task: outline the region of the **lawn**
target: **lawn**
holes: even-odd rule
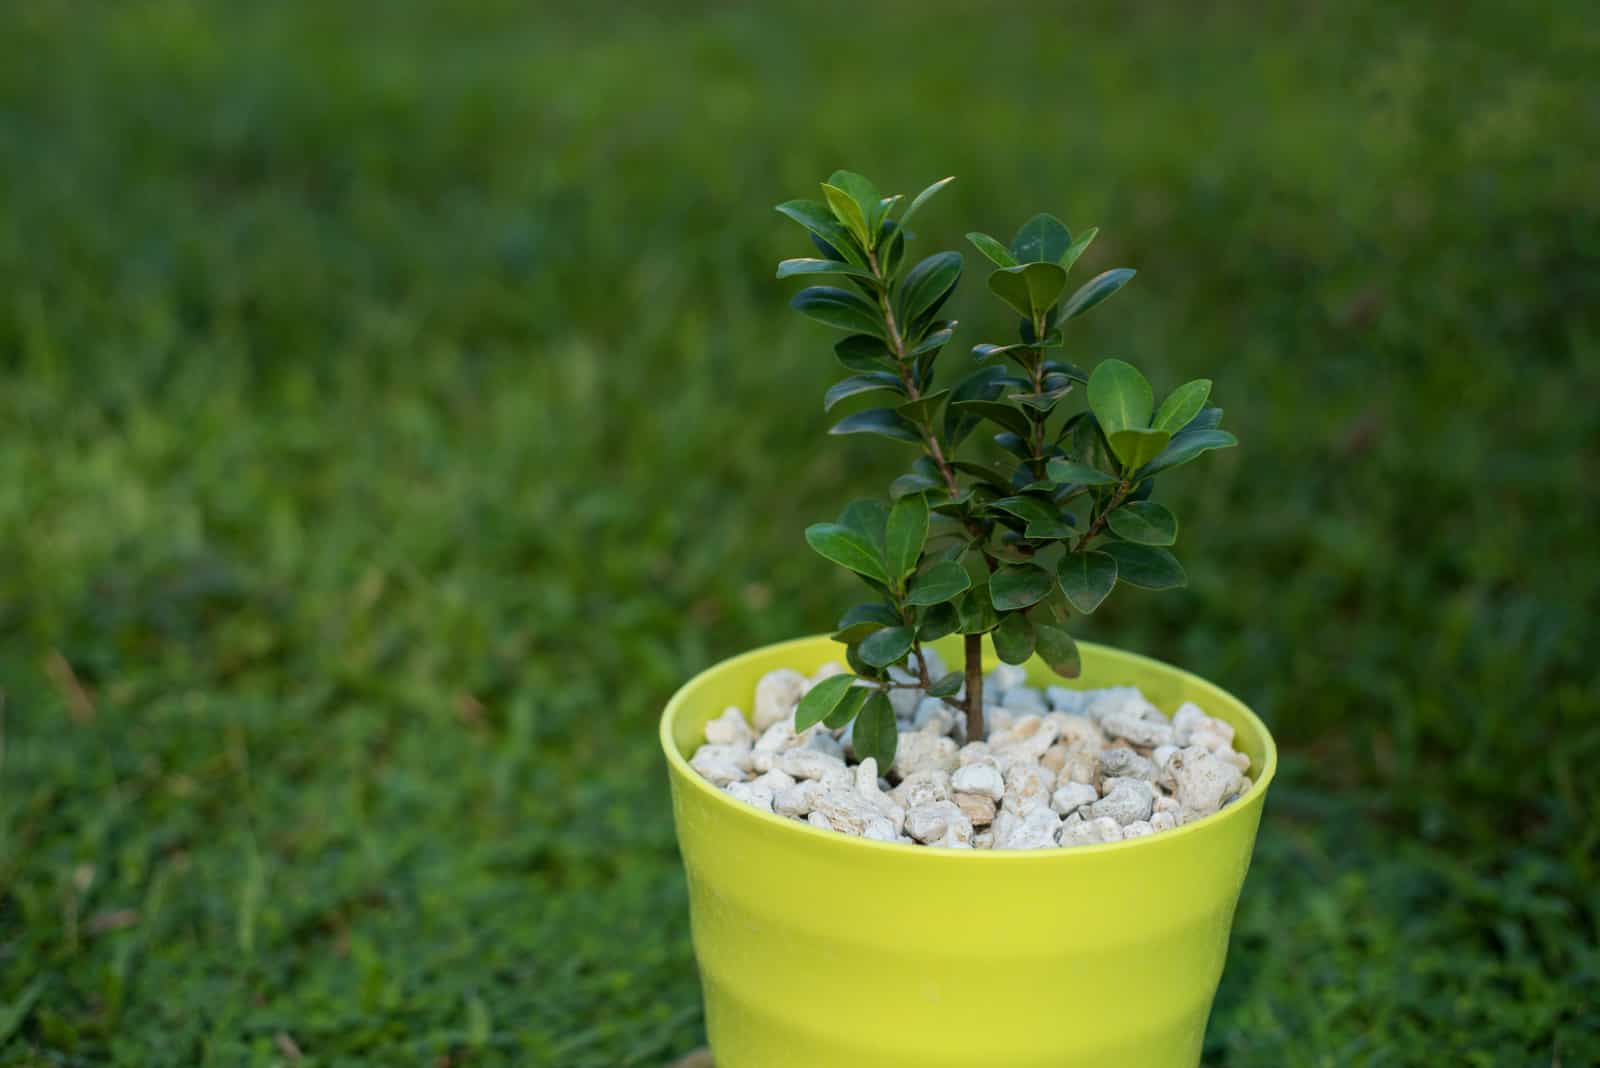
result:
[[[852,585],[804,547],[801,528],[882,485],[906,459],[878,440],[827,438],[819,396],[836,375],[825,331],[794,316],[771,267],[804,243],[770,208],[845,165],[907,192],[951,172],[960,179],[922,214],[923,248],[956,247],[967,228],[1004,232],[1038,209],[1102,231],[1086,266],[1138,266],[1137,282],[1082,322],[1073,357],[1130,356],[1165,390],[1205,372],[1243,444],[1173,480],[1191,586],[1180,594],[1120,594],[1078,630],[1211,676],[1264,714],[1284,748],[1207,1041],[1212,1068],[1600,1064],[1600,200],[1600,36],[1588,5],[1267,4],[731,5],[444,3],[27,0],[0,8],[0,1065],[660,1066],[704,1038],[654,718],[678,682],[724,655],[831,625]],[[1003,329],[970,260],[946,375]]]

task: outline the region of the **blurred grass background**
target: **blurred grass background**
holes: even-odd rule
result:
[[[772,264],[805,244],[769,207],[844,165],[908,193],[949,172],[961,177],[921,218],[923,253],[1045,210],[1103,231],[1085,266],[1138,266],[1138,282],[1084,322],[1073,356],[1130,356],[1164,389],[1206,373],[1244,445],[1174,477],[1192,586],[1178,595],[1122,593],[1079,632],[1183,664],[1235,690],[1268,717],[1285,749],[1207,1042],[1208,1066],[1600,1064],[1600,686],[1596,671],[1600,446],[1600,28],[1587,4],[959,5],[586,5],[18,0],[0,15],[0,1063],[28,1065],[658,1065],[702,1041],[698,995],[653,719],[676,683],[721,656],[832,624],[851,584],[804,549],[800,529],[886,482],[904,458],[880,440],[826,439],[819,394],[836,375],[825,332],[789,312]],[[975,273],[952,307],[968,326],[944,367],[1004,330]]]

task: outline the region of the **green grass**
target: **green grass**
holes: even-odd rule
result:
[[[718,657],[829,625],[852,589],[800,541],[801,527],[882,484],[899,460],[886,444],[825,438],[819,396],[835,374],[822,332],[789,313],[772,262],[802,246],[769,207],[844,164],[906,191],[953,171],[961,178],[922,218],[929,250],[1044,209],[1103,231],[1085,266],[1137,265],[1138,282],[1085,321],[1075,356],[1130,355],[1164,388],[1206,372],[1245,445],[1175,478],[1192,586],[1180,595],[1120,594],[1080,632],[1198,669],[1260,708],[1285,747],[1208,1038],[1208,1066],[1583,1065],[1600,1061],[1600,625],[1600,419],[1600,37],[1585,5],[1298,5],[1228,13],[1184,5],[813,5],[805,9],[676,5],[655,17],[602,1],[561,19],[519,3],[36,3],[0,10],[0,1063],[27,1065],[658,1065],[703,1039],[696,981],[653,719],[675,684]],[[1001,333],[991,304],[971,282],[955,302],[968,343]]]

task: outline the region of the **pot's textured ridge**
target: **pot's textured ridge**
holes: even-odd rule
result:
[[[769,646],[715,666],[687,683],[669,703],[662,721],[679,841],[688,878],[693,935],[705,995],[708,1032],[719,1068],[1083,1068],[1113,1064],[1152,1068],[1191,1068],[1198,1064],[1204,1029],[1225,956],[1229,930],[1277,757],[1265,726],[1237,699],[1195,675],[1131,654],[1082,642],[1084,671],[1076,686],[1137,685],[1166,713],[1190,699],[1235,728],[1240,749],[1251,757],[1255,787],[1221,812],[1172,831],[1109,845],[1023,852],[952,851],[868,841],[817,830],[741,804],[695,774],[686,763],[708,722],[730,705],[748,707],[758,679],[777,667],[812,670],[837,656],[838,644],[822,636]],[[1048,672],[1041,665],[1029,672],[1041,683]]]

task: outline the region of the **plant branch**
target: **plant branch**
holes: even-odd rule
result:
[[[1072,547],[1071,552],[1075,553],[1083,551],[1089,542],[1103,531],[1109,514],[1117,508],[1132,491],[1132,483],[1125,477],[1118,486],[1106,507],[1100,510],[1089,526]]]

